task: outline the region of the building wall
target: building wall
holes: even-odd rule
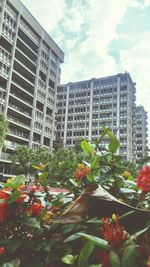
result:
[[[136,157],[136,161],[137,163],[140,159],[145,157],[148,156],[148,125],[147,120],[148,118],[147,113],[143,107],[144,106],[138,106],[136,109],[136,151],[137,149]]]
[[[3,112],[9,121],[9,131],[6,143],[7,152],[2,152],[0,157],[2,162],[9,163],[9,154],[19,145],[27,145],[33,148],[44,147],[52,149],[56,133],[56,122],[55,118],[56,110],[56,101],[57,87],[59,86],[61,73],[60,66],[64,59],[64,53],[21,2],[20,0],[13,0],[9,1],[5,0],[1,0],[0,3],[1,7],[0,14],[0,112]],[[1,169],[0,172],[4,172],[4,168]]]
[[[118,74],[113,76],[66,84],[58,88],[58,114],[57,118],[58,124],[58,136],[63,139],[65,146],[69,147],[73,147],[77,140],[85,138],[90,139],[97,139],[101,134],[103,126],[109,127],[116,135],[120,141],[121,145],[118,153],[122,155],[124,159],[132,161],[133,157],[133,136],[132,138],[133,130],[133,118],[135,103],[135,84],[128,73],[123,74]],[[109,142],[105,139],[102,144],[102,148]]]

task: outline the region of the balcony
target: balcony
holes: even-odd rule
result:
[[[27,26],[25,22],[21,20],[20,23],[20,27],[22,32],[22,36],[24,32],[25,37],[23,38],[28,37],[25,39],[29,39],[28,41],[33,48],[35,47],[38,48],[39,44],[39,39],[33,31]]]
[[[27,55],[17,47],[16,46],[15,58],[24,65],[28,68],[35,74],[36,72],[36,68],[37,60],[34,60],[34,61],[30,58],[28,57],[28,53]]]
[[[38,84],[38,88],[44,91],[45,93],[46,89],[46,84],[43,80],[39,79]]]
[[[0,61],[1,61],[5,64],[10,67],[11,59],[11,55],[4,49],[0,48]]]
[[[33,94],[29,93],[31,92],[25,91],[27,90],[20,85],[13,81],[10,83],[15,86],[14,87],[21,90],[22,91],[26,94],[27,94],[33,98]]]
[[[0,155],[0,160],[6,162],[10,162],[11,163],[10,159],[9,161],[9,156],[11,156],[7,153],[1,152]]]
[[[30,124],[27,124],[22,122],[16,118],[11,116],[7,116],[8,120],[9,121],[15,123],[17,125],[21,126],[26,129],[29,130],[30,130]]]
[[[29,142],[29,135],[24,133],[17,130],[10,129],[8,133],[8,135],[17,139],[18,139]]]
[[[2,34],[5,39],[11,44],[13,44],[14,40],[14,34],[11,30],[10,32],[7,25],[4,24],[6,23],[3,23],[2,28]]]
[[[31,114],[25,110],[11,103],[10,102],[8,108],[11,108],[12,109],[16,112],[18,112],[22,115],[26,117],[31,118]]]
[[[19,48],[22,53],[22,50],[24,54],[29,56],[27,57],[31,59],[29,60],[32,60],[36,65],[37,63],[37,53],[35,53],[35,51],[25,42],[18,36],[17,41],[17,49]]]
[[[43,133],[42,132],[42,130],[34,126],[34,131],[39,134]]]
[[[9,149],[15,150],[19,145],[20,144],[10,141],[6,140],[8,141],[5,141],[5,146]]]
[[[13,92],[13,94],[11,91],[10,96],[14,98],[18,101],[22,102],[25,106],[27,106],[31,108],[33,107],[31,102],[26,99],[25,99],[21,96],[19,94],[19,98],[18,95]]]
[[[8,79],[9,69],[10,68],[3,63],[1,63],[0,66],[0,75],[4,76],[3,77],[3,78]]]
[[[34,85],[34,82],[32,82],[27,79],[22,75],[20,73],[18,68],[18,71],[14,69],[13,68],[13,73],[15,73],[18,77],[19,75],[19,79],[20,77],[23,81],[22,82],[23,84],[26,83],[31,86],[32,86],[33,89]]]
[[[16,71],[20,74],[34,86],[35,80],[35,73],[34,73],[28,68],[17,59],[15,57],[14,65],[13,67],[15,71]]]

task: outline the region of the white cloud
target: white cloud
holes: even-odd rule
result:
[[[145,0],[143,4],[144,7],[150,7],[150,0]]]
[[[77,40],[77,36],[75,36],[74,48],[69,49],[68,43],[71,42],[66,40],[65,41],[67,48],[67,55],[65,63],[62,67],[62,82],[67,82],[78,79],[88,79],[97,76],[97,77],[114,73],[116,72],[116,65],[115,60],[109,53],[108,47],[113,39],[117,36],[116,29],[118,25],[121,21],[125,14],[127,7],[131,4],[132,0],[120,1],[116,0],[112,1],[108,0],[86,0],[86,11],[82,4],[82,0],[76,9],[75,8],[67,12],[74,12],[74,10],[80,10],[79,15],[84,17],[79,21],[80,26],[84,23],[87,25],[86,32],[84,32],[86,37],[79,44]],[[78,29],[78,33],[80,36],[80,28],[77,27],[74,31],[74,22],[70,19],[67,23],[71,32],[73,32]]]
[[[84,17],[86,10],[85,11],[84,7],[80,1],[76,1],[74,0],[72,6],[66,10],[66,16],[63,22],[63,27],[64,27],[66,31],[75,32],[79,32],[81,29],[82,24],[85,22],[85,15]]]
[[[150,75],[149,77],[150,71],[150,52],[149,48],[150,38],[150,33],[146,33],[138,36],[138,38],[135,43],[135,44],[130,50],[126,51],[121,51],[121,64],[120,69],[124,70],[128,70],[131,73],[132,77],[137,84],[137,102],[138,104],[142,104],[148,112],[150,117]],[[150,124],[149,127],[150,129]]]
[[[41,24],[49,33],[55,29],[58,24],[63,19],[65,15],[66,5],[66,1],[64,0],[58,0],[60,1],[52,0],[43,0],[45,1],[37,0],[22,0],[23,3],[30,11],[36,18]]]

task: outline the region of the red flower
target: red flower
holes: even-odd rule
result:
[[[8,205],[5,203],[0,203],[0,222],[1,222],[5,219],[7,215],[7,211]]]
[[[15,201],[17,203],[23,203],[28,196],[27,195],[22,189],[18,188],[17,190],[19,191],[20,195]]]
[[[137,187],[141,189],[142,191],[146,192],[150,192],[150,166],[147,166],[143,168],[139,171],[139,174],[137,180]]]
[[[123,226],[118,225],[118,215],[116,215],[116,220],[115,224],[111,224],[109,218],[103,218],[103,225],[102,234],[105,239],[106,240],[112,245],[119,247],[124,241],[128,239],[128,235],[125,231]]]
[[[32,204],[26,211],[28,211],[26,212],[33,216],[38,216],[41,212],[44,207],[44,206],[38,203],[36,203]]]
[[[0,247],[0,255],[1,255],[5,252],[5,248],[4,247]]]
[[[22,195],[15,200],[16,203],[23,203],[27,197],[27,196],[28,195],[24,194]]]
[[[7,191],[12,191],[8,188],[0,190],[0,199],[7,200],[9,197],[10,196],[8,192],[7,194]]]

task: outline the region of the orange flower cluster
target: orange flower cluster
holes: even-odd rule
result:
[[[84,164],[78,164],[78,167],[74,175],[76,179],[76,180],[80,181],[84,178],[90,173],[91,173],[91,168],[87,166]]]
[[[106,240],[108,241],[110,245],[114,245],[115,246],[120,247],[124,241],[128,239],[128,233],[125,232],[124,227],[125,226],[120,226],[118,223],[119,218],[117,214],[116,216],[116,220],[115,224],[111,224],[109,218],[102,218],[103,224],[102,234],[105,239]]]
[[[38,203],[33,203],[32,206],[31,204],[29,208],[27,208],[26,212],[30,215],[34,216],[38,216],[41,212],[44,207],[42,204]]]

